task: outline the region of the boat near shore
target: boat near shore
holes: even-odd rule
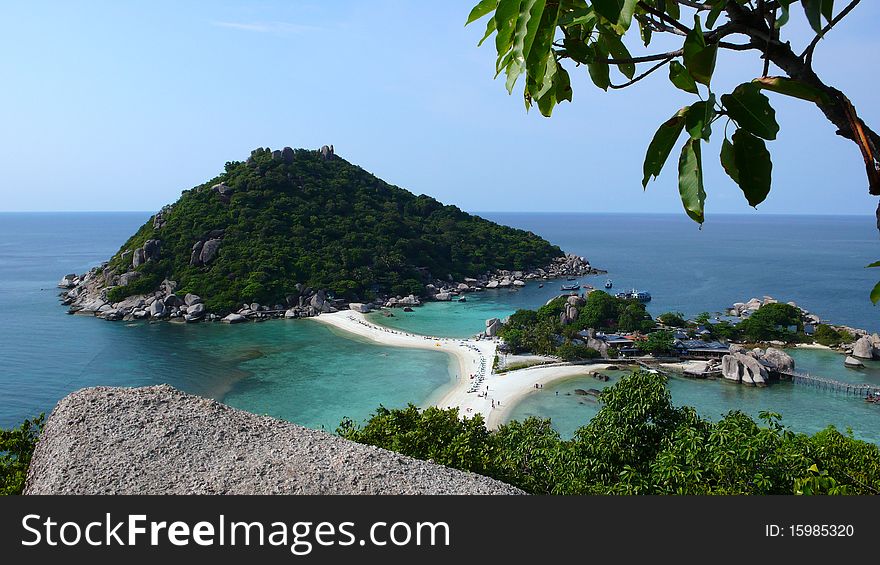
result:
[[[563,291],[575,291],[580,289],[580,285],[578,284],[573,284],[569,285],[561,285],[560,289]]]
[[[621,292],[616,294],[615,296],[620,299],[637,300],[644,303],[652,300],[651,294],[643,291],[639,291],[635,289],[631,289],[630,291]]]

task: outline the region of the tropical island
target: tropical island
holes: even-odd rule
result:
[[[389,184],[336,155],[331,145],[318,150],[258,148],[244,161],[227,162],[223,174],[184,192],[178,201],[163,208],[130,237],[110,260],[83,275],[70,274],[61,278],[62,301],[73,313],[96,316],[106,320],[163,319],[192,322],[224,319],[231,323],[254,319],[307,317],[369,302],[407,307],[419,305],[421,300],[448,300],[459,293],[499,287],[517,287],[532,279],[599,274],[584,258],[570,255],[531,232],[506,227]]]

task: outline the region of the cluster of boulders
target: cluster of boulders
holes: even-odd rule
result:
[[[854,367],[864,366],[860,360],[880,359],[880,336],[876,333],[869,335],[865,333],[851,345],[851,349],[847,349],[848,357],[845,363],[847,366]]]
[[[765,305],[778,303],[779,301],[770,296],[765,296],[761,299],[755,298],[754,297],[747,301],[734,303],[727,311],[728,315],[744,318],[748,317]],[[821,323],[821,318],[817,315],[799,306],[794,302],[791,301],[786,303],[800,311],[805,323],[813,324],[817,324]]]
[[[220,249],[225,230],[224,229],[213,230],[205,234],[197,241],[193,244],[190,261],[190,265],[197,266],[201,266],[208,265],[217,255]]]
[[[256,166],[256,157],[258,153],[270,153],[273,160],[279,160],[286,163],[293,163],[295,156],[295,152],[293,148],[287,146],[280,150],[272,150],[268,147],[264,148],[258,148],[252,151],[246,162],[248,166]],[[328,160],[332,160],[335,156],[334,145],[325,145],[317,150],[323,159]]]
[[[576,320],[579,314],[579,308],[583,307],[586,303],[586,301],[582,296],[572,295],[567,298],[563,310],[560,314],[560,322],[563,326],[567,325]]]
[[[569,254],[556,258],[546,267],[523,271],[498,270],[483,274],[476,278],[465,278],[460,282],[454,282],[450,276],[446,281],[437,279],[425,285],[425,294],[434,300],[441,301],[447,301],[464,293],[481,291],[485,289],[516,289],[526,286],[526,281],[539,280],[548,280],[553,278],[587,276],[605,273],[606,271],[593,268],[587,259],[581,256]]]
[[[794,370],[795,364],[794,359],[782,350],[770,347],[765,350],[758,348],[748,350],[738,345],[731,345],[729,354],[723,356],[721,362],[721,374],[725,379],[743,384],[755,386],[765,386],[771,378],[782,373],[788,373]]]
[[[96,268],[81,278],[73,276],[74,286],[61,294],[64,302],[71,301],[69,313],[95,316],[109,321],[152,320],[169,319],[190,322],[197,322],[206,319],[216,319],[214,315],[207,312],[201,297],[189,292],[181,297],[176,294],[177,282],[164,280],[158,291],[144,295],[130,296],[118,302],[111,302],[107,299],[106,288],[96,283],[101,276]],[[68,275],[62,280],[62,284],[70,284],[72,275]]]

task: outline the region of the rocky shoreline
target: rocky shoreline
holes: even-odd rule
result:
[[[832,323],[809,311],[799,306],[794,302],[787,302],[787,304],[799,310],[805,323],[814,326],[825,325],[837,332],[846,333],[853,336],[854,340],[850,343],[843,343],[836,347],[828,347],[846,356],[844,363],[847,367],[856,368],[863,366],[860,360],[880,359],[880,334],[868,332],[867,330]],[[726,312],[729,316],[745,319],[765,305],[779,303],[772,296],[764,296],[763,299],[753,298],[746,302],[735,303]],[[771,345],[781,346],[786,344],[780,342],[771,342]]]
[[[350,309],[364,313],[377,308],[409,308],[419,306],[425,301],[448,301],[461,294],[492,289],[516,289],[525,286],[526,282],[603,274],[607,271],[592,267],[586,258],[568,253],[544,267],[523,271],[498,270],[460,281],[435,279],[429,278],[422,295],[394,296],[383,296],[369,303],[353,302],[335,298],[325,289],[314,289],[302,284],[295,285],[294,292],[285,296],[284,301],[269,305],[255,303],[243,304],[238,310],[228,313],[209,312],[206,308],[203,298],[192,293],[179,294],[177,282],[165,279],[154,292],[130,296],[115,303],[108,298],[108,293],[113,287],[126,285],[137,277],[138,272],[133,270],[117,276],[105,263],[81,275],[73,273],[64,276],[59,283],[61,303],[69,308],[67,313],[92,316],[109,321],[125,321],[140,320],[191,323],[206,321],[219,321],[231,324],[256,321],[310,317],[346,309]],[[161,240],[149,240],[142,248],[124,252],[132,257],[132,270],[145,262],[157,259],[161,252]],[[198,250],[198,261],[210,262],[211,257],[205,257],[205,247],[213,240],[209,239]]]

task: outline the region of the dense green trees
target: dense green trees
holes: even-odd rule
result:
[[[668,327],[674,327],[678,328],[685,327],[687,323],[683,316],[683,314],[679,312],[667,312],[657,317],[657,321]]]
[[[292,162],[274,159],[268,150],[256,150],[251,163],[229,162],[224,173],[204,184],[184,192],[173,208],[163,213],[164,225],[155,228],[152,218],[120,248],[109,264],[119,273],[129,271],[132,257],[122,252],[142,246],[149,239],[161,239],[161,258],[139,266],[140,278],[111,292],[111,300],[155,289],[165,276],[180,283],[182,292],[193,292],[203,297],[209,310],[224,311],[244,302],[281,303],[297,283],[330,290],[341,297],[366,299],[382,292],[396,294],[423,293],[426,271],[436,278],[459,280],[499,268],[524,269],[546,265],[562,251],[533,233],[498,225],[423,195],[418,196],[387,183],[340,158],[323,159],[317,151],[295,150]],[[224,230],[219,255],[206,266],[190,265],[193,244],[215,230]],[[225,197],[210,188],[221,182],[233,191]]]
[[[799,341],[798,333],[803,331],[803,323],[800,311],[795,307],[788,304],[766,304],[760,308],[748,317],[737,324],[737,331],[742,339],[753,342],[776,340],[793,341]]]
[[[674,338],[672,332],[664,330],[649,333],[644,340],[637,342],[637,348],[643,352],[657,356],[669,355],[674,351]]]
[[[45,423],[45,414],[41,415],[35,418],[24,421],[18,428],[8,429],[0,429],[0,495],[9,495],[20,494],[24,487],[28,468],[37,441]]]
[[[673,406],[664,376],[637,371],[604,391],[599,398],[604,403],[598,414],[568,441],[562,440],[547,420],[533,419],[501,425],[497,431],[486,433],[481,416],[459,419],[457,410],[427,409],[420,413],[414,406],[401,410],[380,409],[362,428],[345,421],[337,431],[344,437],[453,467],[491,476],[536,494],[880,494],[880,449],[830,427],[814,435],[796,434],[781,426],[778,414],[761,413],[762,425],[740,412],[731,412],[716,423],[699,417],[693,408]]]
[[[563,324],[562,318],[569,296],[559,296],[535,311],[520,310],[512,314],[499,333],[513,352],[527,352],[559,356],[566,360],[589,359],[597,356],[595,350],[585,347],[577,333],[588,328],[627,331],[646,331],[654,327],[654,323],[643,304],[634,300],[619,299],[604,292],[596,290],[587,295],[585,304],[580,304],[577,317]]]
[[[813,337],[818,343],[831,347],[835,347],[846,343],[850,343],[854,341],[854,336],[845,330],[839,331],[830,326],[823,324],[819,324],[816,328]]]

